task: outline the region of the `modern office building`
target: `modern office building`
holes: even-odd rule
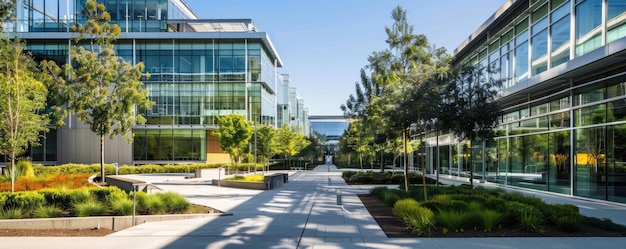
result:
[[[626,203],[626,0],[508,0],[454,51],[455,63],[459,65],[478,64],[496,69],[491,77],[502,80],[503,84],[498,101],[502,106],[504,114],[496,130],[497,138],[483,147],[480,141],[475,141],[473,161],[469,159],[468,141],[460,142],[450,135],[440,136],[438,141],[441,146],[435,148],[436,138],[432,133],[428,141],[429,146],[427,160],[430,172],[434,172],[438,161],[441,174],[464,175],[473,167],[475,177],[500,184],[583,197]]]
[[[144,79],[144,86],[150,90],[149,98],[156,103],[153,108],[142,113],[147,120],[146,125],[136,125],[134,129],[134,143],[130,144],[118,138],[106,142],[106,162],[123,164],[170,163],[199,163],[228,162],[228,156],[221,151],[219,144],[210,132],[216,127],[216,116],[238,113],[257,123],[278,126],[278,92],[280,84],[278,69],[283,64],[268,34],[260,31],[251,19],[200,19],[183,0],[100,0],[111,15],[112,22],[120,26],[122,31],[121,37],[115,42],[117,53],[125,60],[133,64],[144,62],[145,72],[152,76]],[[62,64],[69,60],[68,50],[72,43],[73,34],[68,30],[72,23],[86,21],[80,11],[86,0],[19,0],[14,27],[37,59],[54,60]],[[75,117],[69,116],[64,127],[46,134],[42,147],[32,149],[30,155],[34,161],[46,163],[91,163],[99,161],[99,140],[85,124],[77,123]]]
[[[279,128],[285,125],[291,126],[292,131],[308,136],[311,134],[311,130],[308,111],[304,104],[304,100],[300,95],[296,87],[293,86],[291,82],[291,77],[287,74],[281,74],[278,78],[279,85],[278,92],[278,121],[277,123]]]
[[[309,118],[313,132],[319,136],[325,137],[325,150],[326,154],[333,154],[339,150],[338,145],[340,138],[348,128],[351,120],[343,116],[310,116]]]

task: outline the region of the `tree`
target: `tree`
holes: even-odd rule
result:
[[[231,156],[231,160],[236,164],[240,162],[244,150],[253,134],[253,129],[252,122],[246,121],[245,116],[238,114],[229,114],[231,115],[218,116],[217,119],[218,128],[213,131],[212,135],[219,141],[221,149],[226,152]]]
[[[52,108],[66,115],[65,106],[69,112],[76,114],[78,120],[89,125],[92,131],[100,137],[100,151],[101,181],[105,182],[104,163],[104,150],[105,138],[107,134],[112,138],[119,134],[132,143],[132,129],[135,124],[144,124],[146,120],[135,109],[149,109],[154,104],[147,99],[148,91],[144,89],[141,81],[143,66],[142,62],[133,66],[115,54],[114,41],[119,37],[121,30],[119,26],[109,24],[111,18],[103,4],[99,4],[92,0],[87,0],[84,8],[81,13],[87,18],[86,23],[77,23],[72,27],[72,31],[76,32],[75,42],[70,49],[70,61],[61,67],[52,61],[45,61],[41,63],[47,72],[47,84],[56,101]]]
[[[277,133],[278,149],[280,153],[284,155],[289,167],[291,167],[291,163],[290,158],[298,154],[305,147],[309,144],[304,135],[293,132],[288,125],[285,125],[279,129],[278,129]]]
[[[16,1],[14,0],[0,0],[0,30],[4,32],[3,25],[4,24],[11,19],[14,15],[14,10],[15,12],[14,6]]]
[[[0,84],[0,152],[10,157],[11,192],[14,190],[16,159],[25,152],[29,145],[34,146],[39,145],[40,134],[47,132],[46,126],[49,122],[47,115],[38,113],[45,108],[47,90],[43,82],[38,79],[36,72],[40,72],[31,56],[24,51],[25,45],[18,40],[0,39]]]
[[[322,142],[320,138],[313,136],[309,136],[305,138],[308,142],[308,145],[303,148],[300,152],[299,155],[306,157],[308,157],[311,163],[313,163],[314,159],[321,157],[324,155]]]
[[[256,142],[257,144],[257,155],[262,161],[264,166],[266,166],[270,158],[277,153],[276,131],[274,127],[266,125],[261,125],[257,130],[256,134],[257,138]]]
[[[442,105],[442,110],[445,114],[440,117],[444,127],[449,129],[459,138],[469,140],[471,149],[474,138],[479,138],[484,141],[492,140],[494,136],[493,128],[498,125],[498,119],[501,115],[498,103],[495,101],[501,81],[489,78],[490,70],[479,65],[461,68],[452,74],[452,78],[443,90],[444,103]],[[470,182],[473,187],[473,165],[470,164]],[[470,161],[474,154],[470,153]]]
[[[432,98],[428,97],[434,90],[427,80],[434,75],[447,73],[450,58],[444,48],[437,48],[429,44],[426,36],[421,34],[417,35],[413,33],[413,26],[408,23],[407,14],[399,5],[393,10],[391,16],[395,23],[390,27],[386,27],[388,49],[374,53],[368,57],[370,63],[369,67],[372,71],[372,80],[380,83],[382,90],[379,106],[381,115],[386,118],[386,126],[399,130],[403,140],[404,154],[408,154],[407,138],[410,134],[410,128],[412,124],[417,124],[417,131],[420,136],[424,133],[422,127],[423,121],[426,116],[425,107],[429,105]],[[408,169],[405,155],[404,165],[405,169],[405,190],[408,191]],[[425,186],[425,175],[422,180]],[[426,188],[424,188],[425,195],[426,197]]]

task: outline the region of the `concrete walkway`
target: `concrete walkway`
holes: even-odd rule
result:
[[[245,190],[211,186],[203,179],[184,179],[184,175],[131,176],[152,183],[165,190],[179,192],[195,203],[204,204],[232,214],[231,216],[221,216],[202,219],[146,223],[113,234],[106,237],[84,237],[80,238],[66,237],[0,237],[0,247],[5,248],[149,248],[342,248],[459,248],[467,249],[490,248],[625,248],[626,239],[622,238],[400,238],[388,238],[369,214],[356,195],[367,192],[373,186],[347,186],[341,177],[341,172],[331,165],[321,165],[310,171],[291,172],[288,183],[282,188],[268,191]],[[626,217],[626,207],[596,202],[584,202],[584,207],[602,214],[607,210],[616,215],[612,218]],[[342,205],[337,205],[337,196],[340,192]],[[552,201],[558,202],[559,198],[569,199],[556,196]]]

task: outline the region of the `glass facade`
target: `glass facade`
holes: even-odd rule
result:
[[[146,124],[135,126],[131,157],[126,163],[153,163],[177,161],[212,162],[211,153],[224,153],[210,144],[215,142],[209,130],[216,129],[216,116],[237,113],[246,116],[248,120],[265,124],[275,125],[277,121],[277,69],[282,63],[266,34],[257,31],[252,20],[201,20],[181,0],[100,0],[111,15],[112,23],[120,25],[123,35],[116,42],[115,47],[118,55],[131,64],[143,63],[145,75],[142,80],[145,88],[149,89],[149,99],[156,104],[149,110],[138,110],[147,120]],[[69,26],[76,22],[85,22],[85,17],[79,12],[86,0],[18,0],[16,29],[22,33],[29,49],[38,60],[53,60],[60,64],[68,62],[68,52],[73,34],[69,32]],[[78,161],[64,156],[57,157],[56,138],[57,133],[47,134],[41,147],[32,148],[30,153],[35,161]],[[37,34],[44,32],[66,33],[64,37],[52,39]],[[69,125],[61,129],[77,129]]]
[[[310,119],[311,127],[314,133],[320,136],[324,136],[326,139],[325,144],[326,148],[326,152],[334,152],[338,151],[338,144],[340,138],[348,128],[350,121],[342,116],[311,116]]]
[[[459,63],[478,64],[487,59],[491,68],[496,68],[490,77],[502,80],[501,104],[504,112],[496,131],[496,139],[484,143],[479,140],[473,141],[471,148],[469,141],[457,142],[451,134],[439,136],[439,147],[435,147],[436,132],[430,133],[427,140],[427,160],[430,164],[427,172],[433,172],[438,164],[440,173],[449,175],[469,177],[469,171],[473,170],[475,178],[506,185],[609,201],[626,203],[626,156],[623,152],[626,146],[626,67],[622,66],[626,61],[611,53],[586,61],[585,55],[618,40],[623,42],[626,36],[626,3],[617,0],[537,0],[510,6],[520,15],[499,17],[510,23],[493,25],[499,30],[487,29],[482,31],[487,38],[467,47],[459,59]],[[557,75],[552,69],[557,67],[568,76]],[[572,66],[565,62],[574,60],[584,60]],[[518,83],[526,83],[521,88]],[[483,57],[484,52],[490,56]]]

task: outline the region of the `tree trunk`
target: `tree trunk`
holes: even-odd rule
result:
[[[469,159],[470,175],[470,185],[473,189],[473,146],[473,137],[474,136],[470,135],[470,147],[469,145],[470,152]]]
[[[15,153],[11,153],[11,173],[10,171],[11,177],[11,193],[14,193],[15,187],[15,174],[16,168],[15,157]]]
[[[383,157],[384,155],[383,153],[385,152],[384,149],[381,148],[380,151],[380,172],[385,172],[385,161]]]
[[[422,181],[424,198],[424,202],[428,200],[427,195],[427,190],[425,172],[425,147],[423,143],[423,135],[421,131],[421,125],[419,125],[419,129],[417,130],[421,133],[419,134],[420,140],[420,154],[419,158],[420,158]]]
[[[436,164],[437,162],[436,169],[437,169],[436,174],[436,185],[438,188],[439,184],[439,180],[440,162],[440,158],[439,141],[439,136],[440,132],[438,128],[437,130],[436,139],[437,157]]]
[[[409,192],[409,182],[408,173],[407,156],[408,152],[407,147],[406,131],[403,127],[402,135],[403,137],[404,155],[403,159],[404,169],[404,173],[405,187],[405,191],[408,192]]]
[[[105,183],[105,168],[104,164],[105,158],[104,160],[105,146],[105,136],[106,135],[102,134],[100,136],[100,163],[101,179],[100,183]]]
[[[360,168],[362,172],[363,170],[362,155],[360,152],[359,154]]]

